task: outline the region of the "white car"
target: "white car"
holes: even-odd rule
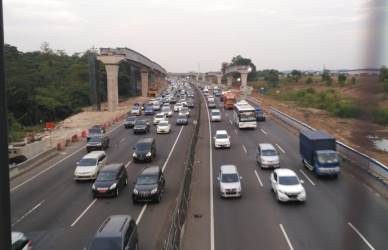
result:
[[[163,120],[159,122],[157,126],[157,132],[158,134],[165,133],[170,133],[171,129],[171,126],[167,120]]]
[[[215,100],[213,96],[209,95],[207,98],[208,102],[214,102]]]
[[[174,106],[174,111],[177,112],[179,111],[181,107],[183,107],[181,103],[176,103]]]
[[[140,106],[133,106],[130,113],[133,115],[140,116],[141,114],[141,110]]]
[[[155,100],[153,103],[153,109],[156,110],[160,110],[160,105],[159,101]]]
[[[170,107],[169,105],[167,106],[163,106],[161,111],[166,114],[167,117],[171,117],[173,112]]]
[[[155,115],[153,120],[153,124],[156,125],[162,120],[166,120],[167,118],[166,114],[162,113],[159,113]]]
[[[23,233],[19,232],[12,232],[11,234],[11,238],[12,250],[28,250],[32,249],[32,241],[26,237]]]
[[[185,116],[190,117],[190,112],[189,108],[185,107],[181,107],[179,111],[178,115],[187,115]]]
[[[230,136],[228,134],[226,130],[217,130],[215,135],[214,138],[214,147],[217,148],[230,148],[231,146]]]
[[[213,109],[212,111],[211,109],[210,118],[212,122],[218,121],[221,121],[221,111],[218,109]]]
[[[294,201],[298,201],[302,202],[306,201],[306,191],[302,185],[304,180],[300,180],[294,171],[289,169],[279,168],[281,169],[276,169],[272,172],[270,176],[271,186],[275,194],[278,201],[281,202]]]
[[[241,197],[242,195],[242,189],[241,180],[242,178],[238,173],[236,166],[232,165],[222,165],[220,168],[220,172],[218,177],[217,177],[220,187],[220,196],[225,198],[232,197]]]
[[[106,153],[103,151],[92,151],[83,157],[77,164],[76,168],[74,172],[74,180],[78,181],[79,180],[95,180],[99,172],[106,164],[107,159],[106,157]]]
[[[271,168],[269,167],[275,168],[279,168],[280,166],[280,159],[279,155],[277,151],[273,145],[268,143],[260,143],[258,147],[256,156],[257,164],[262,168]]]

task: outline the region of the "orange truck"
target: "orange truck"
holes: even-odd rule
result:
[[[236,102],[236,94],[232,92],[228,92],[224,93],[223,97],[224,105],[224,109],[233,109],[234,105]]]

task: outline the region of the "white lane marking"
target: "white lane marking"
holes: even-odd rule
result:
[[[314,187],[315,185],[315,184],[308,176],[302,169],[299,169],[299,170],[306,178]]]
[[[78,153],[82,150],[85,149],[86,145],[85,145],[80,148],[66,157],[60,160],[53,165],[48,168],[45,169],[31,177],[26,180],[20,184],[19,184],[9,190],[12,192],[18,189],[31,181],[35,179],[41,175],[54,168],[58,166],[59,164],[68,159],[74,155]],[[121,125],[117,127],[106,133],[109,134],[121,127]]]
[[[245,146],[243,144],[242,147],[245,153],[247,154],[247,150]]]
[[[210,250],[214,250],[215,249],[214,232],[214,213],[213,194],[213,169],[212,150],[211,127],[210,116],[208,108],[207,103],[204,96],[201,94],[204,100],[206,107],[208,117],[209,137],[209,155],[210,165],[209,169],[210,173],[210,246]]]
[[[232,126],[233,124],[233,123],[230,119],[229,122]]]
[[[42,201],[36,205],[22,216],[13,223],[12,226],[13,227],[18,223],[23,220],[23,219],[29,215],[34,211],[40,207],[45,201],[44,199],[43,201]]]
[[[80,215],[81,216],[78,216],[70,226],[70,227],[74,227],[77,223],[86,213],[95,203],[97,200],[98,199],[94,199],[89,205]]]
[[[263,134],[267,135],[268,134],[265,130],[261,129],[260,129]]]
[[[353,229],[364,242],[371,250],[375,250],[375,249],[368,241],[359,231],[351,222],[346,223]]]
[[[139,225],[140,221],[141,220],[143,215],[147,208],[147,204],[145,204],[142,209],[139,215],[138,214],[138,218],[136,220],[136,225]]]
[[[175,147],[177,143],[179,138],[180,138],[181,132],[184,130],[182,129],[186,126],[182,126],[174,143],[166,160],[162,168],[162,172],[164,172],[165,169],[173,152]]]
[[[238,133],[236,129],[234,129],[235,134],[238,135]]]
[[[262,188],[263,186],[263,184],[261,180],[259,175],[255,169],[254,171],[256,176],[259,183]]]
[[[128,167],[132,162],[132,160],[130,160],[125,166],[126,170]]]
[[[286,153],[284,149],[278,144],[276,144],[276,145],[283,154],[285,154]]]
[[[126,139],[127,138],[123,138],[120,140],[120,144],[124,142]]]
[[[294,249],[285,230],[282,224],[279,224],[279,225],[284,236],[290,249],[290,250],[294,250]]]

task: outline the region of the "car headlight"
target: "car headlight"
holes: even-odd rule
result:
[[[92,185],[92,186],[93,191],[94,190],[96,189],[95,184]]]
[[[138,190],[137,189],[133,189],[133,193],[137,195],[138,194]]]
[[[304,189],[299,193],[299,196],[306,196],[306,193]]]
[[[133,152],[133,157],[137,157],[137,156],[136,152]]]
[[[145,155],[148,157],[152,156],[151,155],[151,152],[149,152]]]
[[[113,183],[110,187],[109,189],[111,190],[116,188],[117,187],[117,183]]]
[[[156,188],[155,188],[151,190],[151,194],[155,194],[156,193],[158,189]]]

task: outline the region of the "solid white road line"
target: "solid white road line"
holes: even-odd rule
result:
[[[290,249],[290,250],[294,250],[294,249],[285,230],[282,224],[279,224],[279,225],[284,236]]]
[[[243,144],[242,147],[245,153],[247,154],[247,150],[245,146]]]
[[[267,132],[265,130],[261,129],[260,129],[263,134],[267,135]]]
[[[70,226],[70,227],[74,227],[77,223],[86,213],[95,203],[97,200],[98,199],[94,199],[85,210],[81,213],[79,217],[75,219],[75,220]]]
[[[232,126],[233,124],[233,123],[230,119],[229,122]]]
[[[299,169],[299,170],[306,178],[314,187],[315,185],[315,184],[308,176],[302,169]]]
[[[261,180],[259,175],[255,169],[254,171],[256,176],[259,183],[262,188],[263,186],[263,184]]]
[[[368,241],[359,231],[351,222],[346,223],[353,229],[364,242],[371,250],[375,250],[375,249]]]
[[[58,166],[59,164],[68,159],[74,155],[78,153],[82,150],[85,149],[86,145],[85,145],[80,148],[66,157],[60,160],[53,165],[45,169],[31,177],[26,180],[20,184],[19,184],[9,190],[12,192],[18,189],[31,181],[35,179],[41,175],[54,168]],[[108,132],[106,133],[109,134],[121,127],[122,127],[121,124],[120,125]]]
[[[283,154],[287,153],[285,151],[280,145],[276,144],[276,145]]]
[[[43,201],[42,201],[36,205],[22,216],[13,223],[12,226],[13,227],[18,223],[23,220],[23,219],[29,215],[34,211],[40,207],[45,201],[44,199]]]
[[[176,145],[185,126],[182,126],[175,141],[173,145],[165,162],[162,168],[162,171],[163,173],[165,169],[173,152]]]
[[[210,250],[214,250],[215,249],[214,230],[214,213],[213,194],[213,161],[212,150],[211,129],[210,116],[208,108],[207,103],[204,96],[203,96],[201,92],[202,97],[203,97],[207,112],[208,119],[209,135],[209,158],[210,164],[209,168],[210,174]]]
[[[139,215],[138,214],[138,218],[136,220],[136,225],[139,225],[141,219],[143,215],[147,208],[147,204],[146,204],[144,205],[143,206],[143,207]]]
[[[132,160],[130,160],[125,166],[126,170],[128,167],[132,162]]]

